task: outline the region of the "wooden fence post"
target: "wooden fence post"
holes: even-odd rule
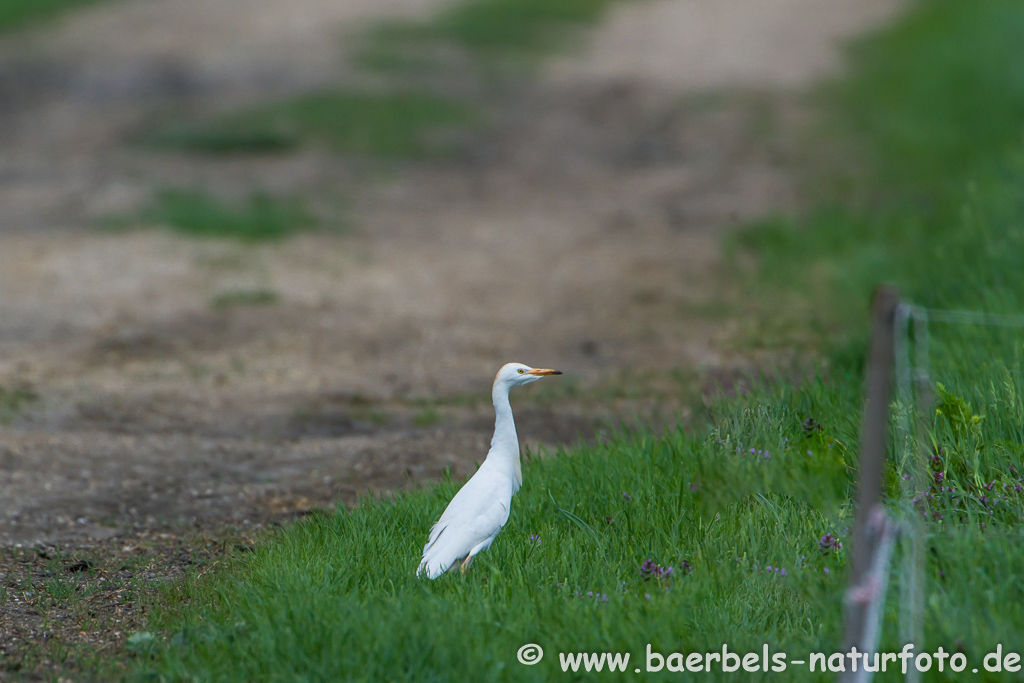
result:
[[[873,299],[873,321],[867,371],[867,398],[862,426],[858,497],[850,564],[849,590],[846,601],[846,653],[855,647],[861,652],[876,645],[865,641],[872,596],[881,587],[869,585],[870,575],[886,525],[884,515],[879,515],[883,476],[889,436],[888,419],[894,363],[894,327],[896,310],[900,300],[898,290],[892,286],[883,286],[876,290]],[[846,682],[861,680],[863,667],[858,667],[857,674],[848,669],[841,679]]]

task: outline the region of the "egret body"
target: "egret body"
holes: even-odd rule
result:
[[[527,384],[549,375],[559,375],[559,371],[547,369],[535,369],[519,363],[508,363],[497,372],[492,388],[492,397],[496,415],[495,428],[488,455],[477,471],[455,495],[431,530],[416,576],[425,572],[430,579],[438,578],[460,560],[463,573],[477,554],[489,547],[509,518],[511,500],[522,484],[519,444],[508,394],[512,387]]]

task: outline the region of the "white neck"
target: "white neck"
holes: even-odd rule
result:
[[[521,486],[522,479],[519,444],[512,411],[509,399],[509,385],[503,382],[496,381],[492,389],[492,399],[496,414],[495,429],[486,461],[494,461],[496,465],[509,472],[515,480],[515,491]]]

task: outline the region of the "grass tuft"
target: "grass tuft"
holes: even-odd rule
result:
[[[291,234],[314,226],[316,222],[297,199],[279,199],[265,193],[253,193],[242,206],[231,206],[221,202],[205,192],[193,190],[169,189],[159,192],[152,206],[143,212],[142,219],[146,223],[166,226],[187,236],[207,238],[228,238],[251,242],[280,239]]]
[[[562,49],[566,43],[566,30],[594,25],[616,0],[473,0],[457,4],[424,22],[393,22],[383,25],[371,34],[356,56],[358,61],[369,68],[384,71],[435,70],[453,62],[478,66],[492,66],[497,63],[539,57]]]
[[[230,114],[208,122],[172,126],[156,133],[147,140],[149,144],[211,154],[282,152],[310,143],[322,143],[340,153],[388,158],[418,158],[442,156],[451,153],[457,132],[478,124],[480,115],[467,104],[426,93],[377,93],[344,90],[319,93]]]

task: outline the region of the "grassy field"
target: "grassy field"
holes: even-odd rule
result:
[[[857,69],[850,78],[827,87],[824,93],[830,129],[843,131],[846,152],[853,151],[823,185],[824,202],[810,220],[772,219],[737,236],[735,246],[758,254],[760,284],[775,284],[781,297],[792,291],[813,302],[814,316],[825,316],[822,327],[845,331],[864,323],[865,303],[872,288],[881,280],[895,281],[914,302],[931,306],[967,306],[998,310],[1022,310],[1018,267],[1023,235],[1013,224],[1021,217],[1020,179],[1024,164],[1020,122],[1024,119],[1024,50],[1024,14],[1017,3],[992,1],[975,6],[932,0],[892,31],[854,46]]]
[[[1017,2],[932,0],[920,3],[900,25],[858,45],[854,74],[823,92],[831,130],[859,155],[823,192],[822,208],[805,219],[773,219],[741,233],[731,247],[754,254],[759,265],[746,276],[768,315],[781,315],[781,326],[824,329],[822,374],[795,385],[774,383],[710,406],[706,426],[694,433],[622,435],[610,443],[527,461],[509,524],[466,575],[448,575],[432,583],[413,576],[428,529],[460,482],[450,482],[295,523],[204,579],[185,583],[148,626],[158,636],[139,650],[139,680],[541,680],[563,676],[559,652],[630,652],[626,673],[601,673],[602,680],[635,679],[633,668],[645,669],[647,645],[663,654],[729,650],[787,652],[790,660],[835,651],[841,642],[841,614],[856,468],[868,294],[882,280],[896,281],[914,302],[933,307],[1019,312],[1024,294],[1024,149],[1020,126],[1024,89],[1024,7]],[[1024,534],[1024,386],[1021,335],[1008,330],[934,327],[932,377],[943,385],[928,431],[933,444],[929,476],[914,507],[928,525],[925,650],[964,651],[972,668],[997,644],[1014,651],[1024,626]],[[886,611],[883,650],[898,650],[896,599]],[[904,470],[893,459],[885,477],[889,500],[896,506]],[[540,644],[547,655],[532,668],[518,663],[516,653],[526,643]],[[763,680],[773,673],[721,673],[720,664],[706,680]],[[833,677],[791,666],[785,678],[808,681]],[[926,680],[959,680],[948,668],[925,673]],[[810,303],[781,313],[771,302],[793,299]]]

